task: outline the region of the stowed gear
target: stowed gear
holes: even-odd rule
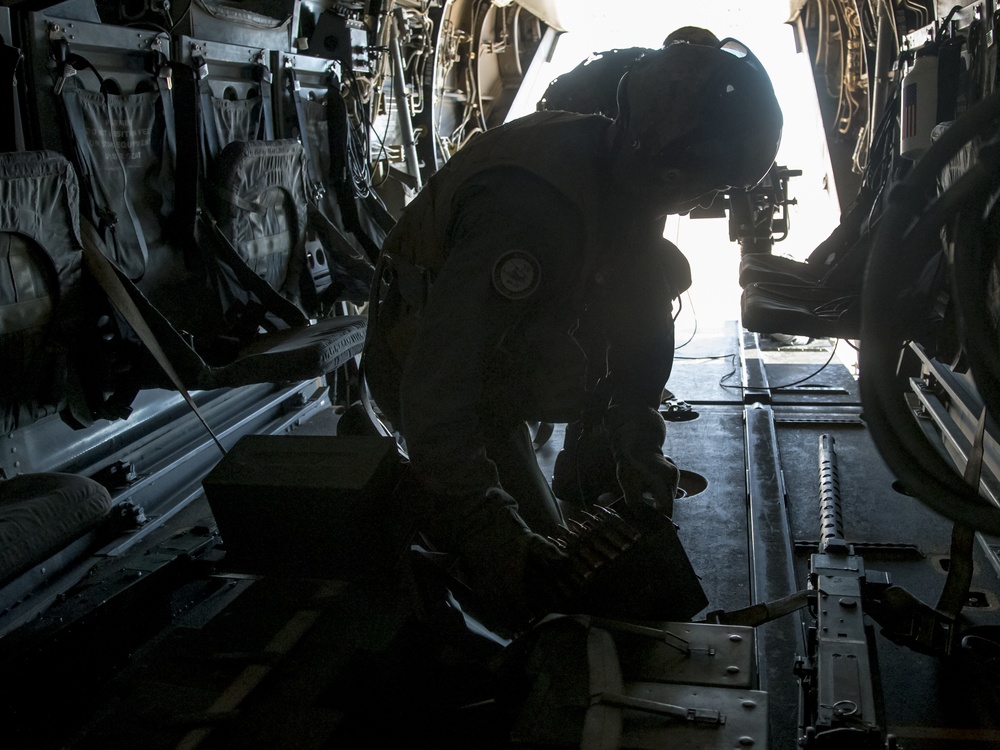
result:
[[[531,531],[518,513],[513,499],[500,488],[491,489],[485,496],[479,498],[432,496],[422,490],[417,482],[410,477],[400,484],[404,494],[410,497],[417,516],[417,525],[426,543],[432,550],[452,555],[448,572],[473,592],[463,602],[458,590],[452,592],[469,611],[490,626],[504,633],[516,632],[549,606],[552,596],[544,582],[556,579],[555,567],[565,556],[556,543]]]
[[[669,518],[646,504],[618,501],[610,507],[596,507],[593,513],[584,514],[581,521],[570,522],[569,528],[556,539],[567,559],[557,569],[563,578],[556,586],[560,593],[571,590],[573,595],[558,602],[561,608],[553,611],[648,621],[687,621],[709,603],[677,533],[677,528]]]
[[[512,506],[498,503],[485,504],[459,522],[430,524],[440,539],[448,538],[448,550],[456,555],[454,575],[471,590],[463,602],[462,591],[453,592],[464,608],[491,628],[506,635],[517,635],[539,618],[552,613],[580,613],[637,620],[664,621],[688,620],[707,605],[707,599],[670,519],[647,505],[618,502],[614,508],[598,507],[548,539],[530,531]]]
[[[497,507],[479,515],[479,525],[468,530],[455,542],[454,549],[458,556],[457,568],[465,583],[481,598],[472,608],[489,624],[506,631],[515,631],[548,610],[568,593],[551,588],[550,583],[559,580],[559,567],[567,558],[558,545],[531,531],[512,507]]]

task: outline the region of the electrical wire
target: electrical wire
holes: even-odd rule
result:
[[[719,385],[725,388],[737,390],[743,390],[743,385],[731,385],[726,382],[727,381],[738,373],[739,369],[737,362],[738,358],[737,352],[730,355],[732,364],[731,370],[720,378]]]
[[[838,338],[831,347],[830,355],[826,362],[815,371],[807,376],[791,382],[778,385],[768,385],[769,390],[774,391],[786,389],[806,382],[817,376],[825,370],[832,362],[836,354]]]
[[[810,374],[802,378],[786,383],[778,385],[768,385],[768,390],[773,391],[777,391],[789,388],[806,382],[817,376],[825,370],[832,362],[836,354],[837,344],[841,339],[837,339],[832,345],[830,355],[828,358],[820,367]],[[702,357],[692,357],[686,359],[719,359],[727,357],[732,357],[733,366],[731,370],[719,380],[719,385],[725,388],[737,390],[742,390],[743,385],[730,385],[725,382],[733,377],[739,370],[737,363],[737,353],[733,353],[726,355],[718,355]]]
[[[725,353],[727,354],[707,355],[675,356],[674,359],[678,360],[691,361],[716,360],[728,358],[735,355],[732,353]]]
[[[698,318],[694,307],[693,300],[690,295],[690,292],[686,292],[693,317],[693,329],[687,340],[680,344],[674,346],[674,351],[681,349],[691,343],[695,337],[698,331]],[[683,309],[682,296],[678,296],[678,309],[673,318],[675,324]]]

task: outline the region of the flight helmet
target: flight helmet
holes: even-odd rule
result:
[[[619,111],[618,123],[626,142],[623,147],[636,149],[651,163],[662,162],[662,168],[709,176],[717,189],[749,189],[758,184],[772,166],[780,142],[783,119],[769,76],[752,52],[738,40],[727,38],[715,44],[676,42],[641,57],[620,81],[618,89]]]

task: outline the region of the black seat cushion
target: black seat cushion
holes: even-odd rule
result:
[[[68,544],[94,528],[107,516],[112,506],[112,499],[107,489],[95,481],[78,475],[59,473],[24,474],[0,482],[0,582],[4,582],[48,558]]]
[[[744,288],[752,284],[761,282],[770,283],[815,284],[820,282],[829,268],[819,263],[811,263],[782,256],[765,253],[749,253],[741,257],[739,271],[739,285]]]
[[[782,284],[756,283],[747,287],[741,297],[742,324],[746,329],[760,333],[777,333],[801,335],[816,338],[834,338],[855,339],[860,337],[860,298],[856,290],[850,289]]]

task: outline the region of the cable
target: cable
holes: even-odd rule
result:
[[[376,163],[380,162],[387,149],[385,141],[387,140],[394,104],[397,109],[399,104],[394,97],[387,98],[386,117],[386,122],[382,135],[379,135],[374,126],[374,122],[370,120],[366,120],[369,129],[379,142],[379,151],[373,160]],[[384,185],[389,178],[389,169],[387,166],[384,177],[377,183],[372,182],[371,187],[376,190]]]
[[[369,118],[365,108],[365,96],[361,89],[361,80],[349,69],[344,76],[352,96],[347,98],[353,109],[348,115],[347,164],[351,182],[358,197],[364,198],[372,194],[372,184],[370,166]]]
[[[679,360],[691,361],[725,359],[734,356],[733,352],[728,354],[693,356],[675,356],[674,359]]]
[[[768,390],[773,391],[782,390],[808,381],[815,377],[825,370],[832,362],[836,353],[837,346],[835,342],[831,348],[830,356],[823,365],[807,376],[791,382],[778,385],[768,385]],[[677,358],[680,359],[719,359],[732,356],[733,366],[732,370],[720,379],[719,383],[723,388],[738,389],[742,389],[743,385],[730,385],[725,382],[736,374],[738,370],[736,362],[737,353],[701,357]]]
[[[826,362],[815,371],[809,375],[801,379],[780,385],[769,385],[768,389],[772,391],[785,389],[805,382],[817,376],[831,364],[836,354],[837,345],[836,342],[832,345],[830,355]]]
[[[734,352],[731,356],[732,366],[731,370],[719,380],[719,385],[724,388],[728,388],[736,390],[743,390],[743,385],[730,385],[725,382],[738,373],[738,367],[737,360],[738,354]]]
[[[693,330],[687,340],[681,344],[674,346],[674,352],[690,344],[696,335],[698,330],[698,319],[697,314],[694,308],[693,300],[690,295],[690,292],[686,292],[693,317],[693,321],[694,325]],[[675,324],[683,309],[682,297],[678,295],[678,310],[676,314],[673,318]]]

